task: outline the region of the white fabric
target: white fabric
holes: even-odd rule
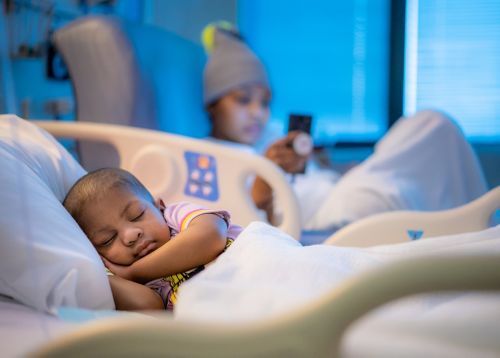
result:
[[[205,270],[181,287],[174,315],[177,320],[199,322],[245,322],[265,318],[292,310],[313,300],[349,277],[383,263],[423,254],[500,253],[500,226],[481,232],[442,237],[396,245],[367,248],[352,248],[318,245],[304,247],[287,235],[264,223],[252,223],[242,233],[229,249]],[[470,349],[479,350],[485,347],[498,347],[499,341],[500,294],[489,295],[460,293],[453,295],[421,295],[380,309],[370,316],[366,327],[348,336],[346,351],[353,356],[368,356],[374,352],[384,352],[392,356],[407,356],[407,352],[448,353],[470,356]],[[456,348],[471,344],[469,348],[461,351]],[[471,336],[470,327],[477,330]],[[371,337],[385,337],[378,341]],[[462,314],[465,309],[470,311]]]
[[[31,123],[12,115],[0,115],[0,251],[2,255],[0,262],[0,293],[37,310],[54,313],[58,306],[73,306],[89,308],[113,308],[114,305],[102,262],[87,238],[61,204],[67,190],[85,171],[56,140],[44,131]]]
[[[475,252],[500,252],[500,226],[480,234],[465,234],[410,242],[403,244],[362,248],[321,245],[303,246],[286,234],[267,224],[255,222],[247,227],[229,249],[217,259],[214,264],[181,287],[178,304],[175,313],[181,319],[233,321],[252,320],[284,312],[319,296],[324,292],[349,277],[380,264],[394,260],[421,254],[463,252],[469,254]]]
[[[2,357],[25,357],[32,351],[56,337],[58,337],[80,327],[81,325],[63,321],[54,316],[37,311],[27,306],[10,301],[0,300],[0,345]]]
[[[487,191],[487,184],[478,160],[459,127],[449,118],[441,113],[429,110],[419,112],[411,117],[399,119],[386,135],[377,143],[374,154],[346,174],[327,191],[322,191],[324,198],[315,213],[305,225],[305,229],[316,229],[339,228],[351,222],[376,213],[395,210],[420,210],[424,211],[443,210],[459,206],[479,197]],[[310,197],[298,194],[300,200]]]
[[[383,138],[378,142],[372,155],[356,167],[341,177],[336,171],[319,168],[313,161],[309,161],[306,173],[294,175],[292,186],[299,202],[303,228],[307,230],[331,232],[359,219],[378,213],[396,210],[420,210],[424,211],[443,210],[462,205],[476,199],[487,191],[487,184],[477,158],[462,132],[452,119],[439,112],[428,110],[418,112],[412,117],[400,118]],[[278,132],[267,126],[262,139],[254,148],[241,144],[209,138],[207,139],[241,150],[263,153],[269,145],[280,137]],[[279,203],[276,203],[278,214],[280,210]]]

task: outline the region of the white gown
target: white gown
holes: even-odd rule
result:
[[[295,175],[292,185],[299,201],[303,228],[309,231],[332,231],[364,217],[383,212],[397,210],[420,210],[424,211],[443,210],[462,205],[484,194],[487,190],[487,184],[477,157],[458,125],[450,118],[440,112],[428,110],[418,112],[413,116],[400,118],[376,145],[373,154],[360,164],[342,176],[332,170],[321,169],[309,164],[305,175]],[[210,140],[247,151],[262,152],[263,144],[256,149],[246,145],[209,138]],[[275,204],[279,213],[279,203]]]
[[[462,205],[484,194],[487,190],[487,184],[477,157],[461,130],[452,119],[439,112],[427,110],[407,118],[400,118],[383,138],[376,144],[374,153],[362,163],[348,172],[323,195],[323,199],[317,209],[304,224],[305,229],[327,229],[338,228],[361,218],[377,213],[394,210],[419,210],[426,211],[443,210]],[[297,192],[300,202],[309,200],[307,195]]]

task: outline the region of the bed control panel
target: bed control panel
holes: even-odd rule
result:
[[[206,154],[189,151],[185,151],[184,155],[187,167],[187,178],[184,190],[185,195],[194,197],[210,201],[217,201],[219,197],[216,160],[213,156]]]

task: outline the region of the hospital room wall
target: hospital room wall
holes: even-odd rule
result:
[[[145,2],[144,17],[144,23],[160,27],[177,35],[195,43],[201,44],[200,35],[203,28],[210,22],[221,20],[225,20],[233,23],[237,23],[237,0],[150,0]]]
[[[33,56],[20,56],[11,58],[12,72],[14,80],[17,109],[17,113],[26,118],[52,118],[73,119],[73,99],[71,86],[68,80],[58,80],[47,78],[47,61],[46,56],[41,57]],[[144,23],[163,28],[188,40],[199,44],[199,34],[204,25],[210,21],[222,19],[237,22],[238,0],[168,0],[134,1],[128,0],[127,3],[143,4],[141,19]],[[500,145],[492,143],[485,145],[476,145],[475,147],[485,171],[490,186],[500,185]],[[55,0],[57,16],[53,18],[55,26],[59,26],[72,19],[82,15],[82,10],[78,5],[79,1],[73,0]],[[369,148],[358,148],[336,148],[332,153],[337,161],[361,160],[370,152]],[[32,11],[23,21],[31,21],[41,27],[43,22],[43,16]],[[38,37],[24,33],[17,36],[17,40],[25,40],[36,45]],[[10,22],[6,26],[13,26]]]
[[[68,81],[59,81],[47,77],[47,67],[45,43],[51,31],[52,25],[66,19],[71,19],[79,15],[77,8],[68,0],[58,0],[57,12],[52,24],[46,12],[48,8],[44,2],[28,2],[6,1],[2,3],[3,7],[1,14],[6,31],[1,34],[6,45],[3,60],[3,69],[9,71],[10,77],[3,79],[4,88],[10,88],[10,92],[5,94],[6,101],[13,103],[8,108],[8,112],[13,112],[26,118],[55,118],[51,113],[54,109],[60,109],[70,119],[72,103],[71,96],[71,87]],[[10,79],[11,83],[4,83]]]
[[[189,41],[200,44],[200,32],[208,22],[223,19],[236,23],[236,0],[149,0],[145,1],[137,0],[116,1],[116,6],[107,10],[103,7],[92,6],[82,7],[82,2],[75,0],[60,0],[41,2],[19,1],[14,0],[5,2],[13,5],[2,15],[6,28],[5,41],[8,45],[7,51],[12,55],[8,56],[13,92],[8,94],[14,102],[14,112],[24,118],[64,119],[69,120],[74,119],[74,100],[70,81],[66,78],[53,78],[49,73],[51,64],[48,49],[43,47],[49,40],[52,31],[81,16],[88,14],[112,13],[127,19],[162,28]],[[53,16],[47,13],[48,5],[54,5]],[[89,5],[100,1],[87,1]]]

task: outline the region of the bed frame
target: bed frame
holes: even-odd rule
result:
[[[490,227],[494,218],[495,211],[500,208],[500,185],[478,198],[463,206],[447,210],[430,212],[418,211],[401,211],[381,213],[357,221],[341,229],[327,239],[324,243],[329,245],[366,247],[378,245],[399,243],[439,236],[480,231]]]
[[[146,316],[142,318],[112,318],[85,325],[77,331],[52,341],[33,353],[37,357],[54,357],[135,356],[214,357],[308,357],[338,357],[341,339],[347,328],[360,317],[383,304],[402,297],[420,293],[477,290],[500,290],[500,255],[482,256],[442,257],[438,256],[407,260],[387,265],[358,276],[301,309],[285,316],[244,325],[214,324],[207,325],[180,323],[172,320],[171,316],[159,315],[157,319]]]
[[[155,317],[136,317],[124,316],[105,319],[86,324],[76,331],[55,339],[33,352],[34,356],[44,357],[89,356],[162,356],[169,355],[177,357],[225,357],[237,355],[243,357],[267,356],[272,357],[326,357],[337,356],[343,335],[351,324],[368,312],[386,303],[399,298],[420,293],[475,290],[473,291],[500,291],[500,254],[424,257],[391,263],[359,275],[291,314],[247,324],[191,324],[174,321],[171,315],[159,314]],[[217,175],[218,186],[224,188],[215,202],[187,195],[186,199],[238,210],[237,221],[244,224],[259,218],[245,189],[246,176],[254,172],[273,184],[278,200],[284,203],[287,210],[280,227],[297,239],[300,235],[300,224],[296,201],[279,168],[262,158],[248,154],[232,152],[213,144],[173,135],[140,129],[88,123],[58,123],[41,121],[36,123],[56,136],[112,142],[124,155],[120,166],[133,172],[147,173],[138,175],[156,195],[165,195],[167,200],[183,199],[191,171],[185,155],[186,151],[198,154],[195,158],[205,163],[216,163],[216,173],[229,172],[229,176]],[[498,207],[500,191],[498,187],[481,199],[457,210],[439,213],[437,222],[418,213],[419,224],[437,227],[451,225],[468,213],[481,218],[479,226],[469,225],[457,226],[455,231],[482,229],[485,224],[482,213]],[[383,227],[400,218],[412,219],[409,213],[394,213],[380,218]],[[342,234],[342,241],[346,243],[351,232],[348,226]],[[360,221],[357,236],[366,234]],[[378,219],[365,225],[378,225]]]

